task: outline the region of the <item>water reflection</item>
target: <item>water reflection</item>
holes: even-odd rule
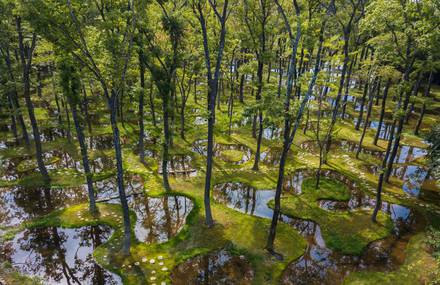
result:
[[[403,164],[405,165],[396,166],[392,169],[391,176],[403,181],[402,189],[405,193],[411,196],[416,197],[422,198],[427,196],[423,195],[423,191],[430,191],[423,189],[424,184],[430,184],[435,185],[434,179],[428,174],[428,170],[425,166]],[[377,176],[379,169],[379,167],[375,165],[369,165],[365,167],[367,171]],[[428,195],[428,196],[435,199],[436,201],[440,201],[440,198],[438,194]]]
[[[136,213],[137,219],[135,226],[135,234],[138,241],[151,243],[156,242],[164,242],[177,235],[185,224],[186,218],[191,211],[193,207],[192,201],[188,198],[181,196],[166,196],[159,198],[152,198],[141,194],[132,196],[129,203],[131,209]]]
[[[341,283],[346,274],[353,271],[371,269],[384,271],[393,270],[404,262],[404,250],[411,234],[420,221],[415,212],[404,206],[383,202],[382,211],[390,215],[394,225],[393,235],[383,240],[372,242],[361,256],[342,255],[327,248],[321,233],[321,227],[314,222],[281,215],[279,220],[294,227],[298,232],[304,236],[307,242],[307,248],[303,256],[290,264],[283,274],[282,279],[282,284],[334,284]],[[258,190],[245,184],[237,182],[229,182],[214,186],[213,192],[215,200],[225,204],[229,207],[247,214],[271,219],[273,212],[267,205],[268,201],[272,200],[275,194],[275,190]],[[348,211],[354,211],[360,209],[370,209],[374,206],[375,200],[358,189],[357,184],[338,172],[332,171],[323,171],[323,176],[335,179],[347,185],[351,193],[351,200],[343,202],[326,200],[319,201],[319,205],[329,211],[343,210]],[[284,188],[295,195],[302,193],[301,185],[304,179],[315,175],[313,170],[300,170],[287,177]]]
[[[221,144],[217,143],[214,144],[213,155],[229,163],[237,165],[242,164],[250,160],[252,153],[251,149],[245,145],[237,144]],[[207,140],[202,139],[200,140],[196,140],[193,144],[192,150],[197,153],[206,157],[207,153]],[[237,160],[238,161],[233,160],[227,155],[227,151],[237,151],[242,152],[241,159]]]
[[[168,174],[174,175],[178,176],[193,177],[197,175],[197,169],[195,169],[192,165],[193,158],[191,156],[187,155],[173,155],[168,162],[167,167]],[[162,161],[160,161],[159,164],[158,170],[159,174],[162,174]]]
[[[176,285],[197,284],[217,284],[251,285],[254,278],[254,272],[249,262],[245,258],[244,256],[237,256],[230,254],[227,250],[224,249],[204,255],[195,257],[180,264],[174,268],[171,275],[172,283]]]
[[[69,205],[83,202],[87,200],[87,195],[85,191],[82,187],[75,187],[62,189],[37,187],[33,188],[26,188],[17,186],[15,187],[8,187],[0,188],[0,226],[15,226],[20,224],[24,221],[47,214],[53,210],[65,207]]]
[[[27,229],[17,234],[13,240],[0,245],[2,253],[1,258],[4,261],[9,261],[20,273],[41,278],[45,284],[91,284],[95,285],[112,284],[123,284],[120,277],[103,269],[93,261],[93,250],[108,239],[112,232],[109,227],[101,226],[91,226],[74,229],[66,229],[54,227]]]

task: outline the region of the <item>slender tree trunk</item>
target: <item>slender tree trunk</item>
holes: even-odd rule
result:
[[[15,139],[18,144],[19,142],[16,121],[16,110],[15,110],[12,98],[12,92],[8,92],[8,102],[10,115],[11,119],[11,129]]]
[[[391,86],[391,79],[388,79],[386,84],[385,87],[382,100],[381,111],[378,126],[376,134],[373,142],[375,146],[377,144],[380,134],[382,127],[383,122],[386,108],[386,101],[388,94],[389,87]]]
[[[419,118],[417,122],[416,127],[414,133],[415,135],[419,135],[419,132],[422,121],[425,114],[426,108],[426,101],[425,101],[428,97],[430,93],[431,86],[433,77],[433,72],[431,69],[428,79],[427,86],[425,87],[423,103]]]
[[[345,92],[342,107],[342,112],[341,116],[343,120],[345,118],[346,108],[349,92],[351,77],[354,63],[356,60],[357,54],[355,58],[355,59],[350,62],[350,66],[348,70],[347,77],[345,81]]]
[[[386,182],[389,182],[389,177],[390,177],[394,161],[397,151],[399,147],[401,135],[403,128],[404,120],[406,115],[402,115],[398,120],[396,119],[398,123],[397,125],[396,136],[392,150],[390,156],[390,158],[388,162],[387,169],[384,177]],[[404,82],[408,82],[409,80],[410,73],[415,60],[415,56],[413,56],[411,60],[407,63],[403,80]],[[404,114],[406,114],[408,107],[410,96],[411,96],[412,90],[410,90],[406,92],[405,97],[403,104],[402,111],[403,109]],[[400,101],[398,105],[399,107],[400,103]]]
[[[240,103],[244,104],[244,88],[245,74],[241,74],[239,92],[239,99]]]
[[[87,147],[85,143],[85,140],[82,125],[81,127],[80,119],[77,113],[77,109],[76,104],[68,95],[67,100],[71,108],[72,116],[74,123],[80,148],[83,163],[84,171],[85,172],[88,191],[89,205],[89,210],[92,214],[96,214],[98,210],[96,206],[95,197],[93,186],[92,174],[90,170],[89,160],[88,155]]]
[[[363,142],[366,132],[368,126],[371,113],[372,109],[373,101],[374,101],[373,94],[375,92],[375,88],[379,88],[380,82],[376,77],[375,81],[376,81],[373,86],[372,90],[369,90],[369,102],[366,116],[361,137],[359,143],[356,153],[356,158],[359,159],[359,155],[361,151]]]
[[[367,81],[364,86],[363,96],[362,96],[360,109],[358,119],[355,126],[355,130],[359,131],[360,127],[362,121],[364,109],[365,101],[366,101],[366,97],[368,89],[368,81]]]
[[[45,184],[50,184],[50,178],[43,160],[43,152],[42,150],[40,134],[36,119],[34,112],[34,107],[30,95],[30,74],[32,63],[33,52],[35,48],[36,42],[36,34],[33,34],[32,39],[31,47],[26,49],[24,45],[21,23],[21,18],[16,16],[16,25],[18,36],[18,40],[20,53],[20,57],[22,68],[23,92],[26,104],[33,133],[36,153],[36,156],[38,168]]]
[[[123,174],[122,155],[122,151],[120,143],[120,136],[119,129],[117,123],[117,94],[115,90],[113,90],[108,104],[110,108],[110,118],[113,135],[113,139],[114,145],[116,162],[118,191],[122,208],[124,225],[124,235],[122,247],[122,251],[124,255],[130,255],[131,237],[131,225],[129,213],[129,209],[125,191],[124,187]],[[106,97],[108,98],[108,94]]]
[[[67,125],[67,137],[69,142],[73,141],[72,140],[71,132],[71,128],[69,112],[68,108],[67,103],[64,102],[64,100],[62,100],[62,105],[63,105],[66,117]]]
[[[87,95],[86,88],[84,84],[82,84],[83,98],[84,111],[85,115],[86,123],[88,127],[89,136],[90,135],[92,134],[92,129],[90,117],[89,112],[89,108]]]
[[[296,79],[297,74],[296,67],[296,56],[299,40],[301,33],[301,26],[298,2],[295,0],[293,2],[295,9],[297,21],[297,29],[295,39],[291,39],[292,51],[289,66],[286,96],[284,106],[284,114],[285,118],[284,123],[284,130],[283,149],[280,162],[277,186],[274,199],[274,211],[271,222],[266,248],[270,253],[275,254],[274,248],[274,244],[276,233],[277,224],[279,219],[281,208],[281,195],[283,186],[284,170],[288,152],[295,136],[297,130],[300,124],[304,109],[309,98],[312,93],[319,71],[321,58],[322,44],[324,40],[323,36],[326,20],[322,24],[319,39],[319,47],[317,53],[315,65],[312,78],[310,81],[308,90],[302,100],[294,122],[293,129],[294,130],[290,131],[290,117],[289,113],[290,109],[290,103],[292,91],[292,86]],[[282,14],[286,26],[290,28],[287,18],[280,4],[276,1],[280,14]]]
[[[170,108],[169,103],[169,91],[165,90],[160,90],[162,93],[162,100],[163,118],[164,140],[162,144],[163,149],[162,160],[162,168],[163,184],[166,191],[170,191],[171,189],[168,179],[168,168],[169,152],[169,148],[171,137],[169,126],[169,112]]]
[[[141,163],[145,163],[144,141],[144,134],[145,136],[144,127],[144,101],[145,79],[145,68],[142,57],[143,57],[142,49],[139,53],[139,61],[140,75],[139,73],[140,79],[140,84],[139,105],[139,130],[140,128],[139,135],[139,155],[140,161]]]
[[[261,146],[262,137],[263,129],[263,116],[261,108],[258,108],[257,112],[259,129],[257,141],[257,147],[255,155],[254,166],[253,164],[252,170],[257,171],[258,171],[259,167],[260,152]],[[258,83],[257,91],[256,96],[256,100],[257,102],[261,101],[261,96],[263,81],[263,70],[264,66],[261,58],[258,63],[257,77]]]
[[[395,127],[394,122],[392,128],[390,135],[385,155],[382,162],[378,183],[376,194],[376,201],[372,216],[372,220],[375,224],[377,221],[377,215],[379,210],[381,209],[382,203],[381,197],[383,185],[385,174],[387,162],[389,157],[392,144],[394,137],[394,131]]]
[[[28,133],[24,119],[22,115],[18,98],[18,94],[17,89],[15,78],[12,67],[9,49],[6,49],[6,55],[5,59],[8,72],[11,82],[13,82],[13,90],[10,95],[11,96],[11,100],[12,106],[15,111],[17,118],[17,120],[21,128],[22,132],[23,140],[24,140],[27,147],[30,147],[30,142]]]
[[[154,99],[153,88],[153,81],[154,80],[150,79],[150,88],[149,95],[150,109],[152,117],[153,125],[154,127],[158,127],[157,126],[155,111]]]

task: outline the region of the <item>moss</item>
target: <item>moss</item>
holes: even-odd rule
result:
[[[25,276],[19,273],[14,269],[10,263],[6,262],[0,264],[0,273],[1,271],[0,279],[0,283],[5,282],[5,284],[12,285],[43,285],[43,282],[36,277],[33,277]]]
[[[440,268],[438,262],[428,253],[425,241],[426,237],[425,233],[420,233],[411,238],[405,252],[407,256],[403,265],[398,270],[390,272],[377,272],[371,271],[353,272],[346,277],[343,284],[357,285],[378,284],[400,284],[404,285],[423,284],[428,284],[433,280],[438,280],[438,276]]]
[[[348,190],[344,184],[325,178],[323,178],[319,189],[315,189],[315,178],[306,178],[303,183],[301,195],[294,195],[286,194],[282,199],[282,213],[297,218],[316,221],[320,226],[322,234],[327,246],[331,249],[347,254],[360,255],[367,245],[371,242],[386,237],[391,233],[392,227],[392,223],[389,217],[381,213],[378,216],[378,224],[371,222],[371,211],[364,210],[350,211],[328,211],[323,209],[318,206],[318,199],[343,200],[349,200],[349,195]],[[269,201],[269,206],[274,207],[273,201]]]
[[[242,160],[243,156],[243,152],[239,150],[229,149],[227,150],[223,150],[221,153],[221,157],[225,160],[231,162],[238,162]]]

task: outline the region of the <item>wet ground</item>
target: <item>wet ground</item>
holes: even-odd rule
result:
[[[403,263],[405,257],[403,253],[410,236],[417,231],[416,225],[423,223],[414,210],[403,206],[384,202],[382,206],[382,212],[389,214],[394,224],[393,234],[388,238],[371,243],[361,256],[344,255],[333,251],[326,247],[325,241],[322,236],[319,224],[312,221],[299,219],[281,215],[280,220],[290,225],[306,238],[308,244],[305,254],[289,265],[283,274],[282,280],[284,284],[336,284],[341,283],[345,275],[353,271],[373,269],[383,271],[395,269]],[[225,204],[229,207],[250,215],[271,219],[273,212],[266,204],[275,197],[275,190],[258,190],[245,184],[236,182],[230,182],[214,186],[214,200]],[[318,202],[321,207],[329,211],[354,211],[360,209],[370,209],[374,206],[375,200],[358,189],[356,184],[341,174],[331,171],[324,171],[323,176],[338,180],[346,185],[351,193],[351,198],[346,202],[323,200]],[[307,171],[298,171],[287,177],[285,185],[286,190],[296,195],[302,192],[301,187],[303,179],[312,176],[315,172]]]

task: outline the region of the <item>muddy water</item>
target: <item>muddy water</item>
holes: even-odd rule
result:
[[[218,157],[224,161],[233,164],[237,165],[242,164],[250,160],[252,155],[251,149],[244,145],[238,144],[219,144],[214,144],[214,149],[213,153],[215,157]],[[202,139],[200,140],[196,140],[193,144],[192,150],[197,153],[206,157],[207,153],[207,140]],[[236,150],[244,153],[239,161],[232,161],[227,158],[223,153],[223,152],[229,150]]]
[[[246,260],[244,256],[237,256],[230,254],[227,250],[224,249],[204,255],[198,256],[188,260],[174,268],[171,274],[172,284],[176,285],[197,284],[210,284],[215,285],[220,284],[251,285],[254,277],[254,273],[250,263]]]
[[[10,262],[20,273],[41,278],[44,284],[80,284],[107,285],[122,284],[121,278],[115,274],[107,271],[100,267],[93,259],[93,251],[110,237],[112,231],[109,227],[101,226],[90,226],[74,229],[66,229],[53,227],[43,228],[27,229],[17,234],[13,240],[4,243],[0,245],[1,254],[0,260]]]
[[[382,211],[390,214],[395,227],[393,235],[385,239],[371,243],[361,256],[354,256],[344,255],[333,251],[326,247],[319,225],[312,221],[296,219],[281,215],[280,220],[285,223],[289,224],[299,231],[306,239],[308,243],[306,251],[299,259],[291,263],[282,275],[282,284],[337,284],[341,283],[345,275],[352,271],[369,269],[382,270],[393,270],[403,263],[405,257],[403,253],[410,236],[415,229],[415,225],[420,221],[416,213],[410,209],[396,204],[382,203]],[[267,202],[273,199],[275,194],[274,190],[259,190],[241,183],[230,182],[214,186],[214,199],[229,206],[229,207],[251,215],[268,218],[272,218],[273,211],[267,206]],[[361,208],[370,208],[374,206],[374,199],[356,190],[357,186],[346,177],[336,172],[326,171],[323,175],[340,181],[347,185],[351,191],[351,197],[349,201],[339,202],[324,200],[319,201],[320,206],[330,211],[339,210],[349,211]],[[311,170],[297,171],[296,173],[286,178],[285,189],[298,194],[302,192],[301,187],[303,179],[315,174]]]

